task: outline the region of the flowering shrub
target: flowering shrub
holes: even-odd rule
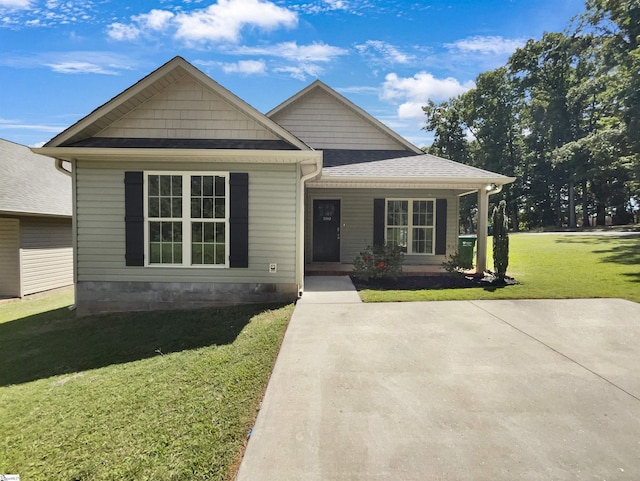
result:
[[[369,246],[356,257],[353,262],[354,266],[353,273],[354,277],[366,281],[372,280],[395,279],[401,275],[402,271],[402,265],[404,254],[398,246]]]

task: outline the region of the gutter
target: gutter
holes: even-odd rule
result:
[[[307,181],[316,177],[322,172],[323,161],[322,156],[322,152],[320,152],[321,157],[314,159],[314,169],[306,174],[302,174],[300,178],[298,197],[299,214],[298,215],[298,226],[296,258],[297,270],[298,298],[301,297],[304,291],[304,267],[305,261],[304,257],[305,243],[305,214],[306,210],[305,201],[305,185]],[[304,166],[310,164],[300,164],[301,173]]]
[[[57,170],[66,175],[72,177],[72,171],[65,168],[63,165],[64,160],[62,159],[56,158],[55,161],[55,166]]]

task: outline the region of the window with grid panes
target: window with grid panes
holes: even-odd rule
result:
[[[399,246],[406,254],[433,254],[435,242],[434,199],[387,199],[386,204],[385,242],[389,245]]]
[[[146,173],[146,179],[148,232],[147,230],[148,265],[209,266],[226,266],[228,255],[228,207],[227,203],[228,175],[224,174],[197,173],[187,174],[166,174]]]

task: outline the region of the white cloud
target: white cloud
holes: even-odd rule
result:
[[[156,31],[161,31],[165,29],[169,26],[171,20],[175,15],[171,12],[163,10],[154,9],[149,12],[150,13],[133,16],[132,19],[139,23],[141,27],[144,27]]]
[[[97,6],[95,0],[48,0],[41,2],[34,0],[0,0],[0,13],[9,10],[7,14],[0,18],[0,25],[15,29],[44,27],[85,23],[97,20]]]
[[[325,71],[321,66],[313,64],[305,64],[303,63],[295,66],[289,66],[274,68],[273,71],[289,74],[293,78],[297,80],[303,81],[307,79],[307,77],[317,78]]]
[[[295,61],[308,62],[328,62],[339,56],[349,53],[344,49],[323,43],[314,43],[306,45],[298,45],[297,42],[284,42],[276,45],[261,47],[241,47],[234,49],[234,53],[245,55],[265,55],[282,58]]]
[[[400,78],[396,73],[391,73],[386,76],[382,88],[381,99],[401,102],[398,108],[398,117],[403,118],[418,118],[424,115],[421,107],[425,105],[429,99],[436,101],[442,101],[459,95],[475,87],[474,81],[469,81],[462,83],[452,77],[439,79],[426,72],[419,72],[412,77],[406,78]]]
[[[62,126],[45,125],[37,124],[26,124],[19,120],[4,119],[0,118],[0,130],[8,129],[27,130],[31,130],[45,132],[52,132],[57,133],[63,130],[66,127]]]
[[[0,0],[0,7],[5,7],[11,9],[29,9],[33,0]]]
[[[342,0],[324,0],[324,3],[332,10],[344,10],[348,8],[348,3]]]
[[[44,64],[57,73],[72,74],[85,74],[89,73],[93,74],[118,75],[118,72],[114,70],[95,63],[78,61],[65,61],[61,62]]]
[[[264,61],[248,60],[232,63],[222,64],[222,68],[225,73],[229,73],[254,74],[262,74],[266,72],[266,65]]]
[[[128,55],[120,55],[109,52],[93,51],[72,51],[68,52],[44,52],[31,56],[0,56],[0,66],[25,69],[48,67],[58,73],[70,74],[87,73],[107,75],[117,75],[123,70],[130,70],[135,67],[136,59]]]
[[[308,76],[317,78],[324,72],[324,68],[319,64],[326,64],[332,61],[337,57],[349,53],[344,49],[322,43],[314,43],[306,45],[299,45],[295,42],[286,42],[270,46],[252,47],[242,46],[235,49],[229,53],[237,55],[255,55],[274,57],[295,65],[282,65],[272,68],[273,72],[285,73],[298,80],[304,81]]]
[[[141,30],[137,27],[133,25],[129,25],[120,23],[112,23],[107,28],[107,32],[108,36],[115,40],[120,41],[129,41],[137,39],[141,35]]]
[[[298,19],[297,14],[285,8],[277,6],[273,3],[259,0],[218,0],[218,3],[213,4],[206,8],[176,15],[175,20],[177,27],[176,38],[194,42],[205,41],[226,41],[237,42],[240,38],[241,31],[246,27],[255,27],[265,30],[273,30],[280,27],[290,28],[296,26]]]
[[[447,49],[464,53],[468,53],[486,55],[511,55],[517,48],[521,47],[526,43],[526,39],[506,39],[500,36],[473,36],[450,43],[444,44]]]
[[[168,10],[154,9],[147,13],[131,16],[131,23],[111,23],[107,29],[108,35],[115,40],[134,40],[141,36],[157,32],[168,33],[171,29],[175,38],[180,39],[187,43],[194,43],[210,41],[215,42],[236,42],[240,40],[242,31],[247,28],[255,28],[268,31],[280,28],[287,28],[296,27],[298,20],[298,16],[295,12],[265,0],[219,0],[208,7],[187,12],[173,12]]]
[[[412,55],[401,52],[397,47],[385,42],[377,40],[369,40],[362,44],[356,45],[356,49],[363,55],[367,57],[375,63],[390,64],[406,64],[416,58]]]

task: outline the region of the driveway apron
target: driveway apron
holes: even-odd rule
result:
[[[640,480],[640,304],[617,299],[498,301],[458,301],[374,304],[361,304],[347,278],[308,279],[303,299],[296,306],[238,474],[237,480],[485,480],[489,481],[538,480]]]

